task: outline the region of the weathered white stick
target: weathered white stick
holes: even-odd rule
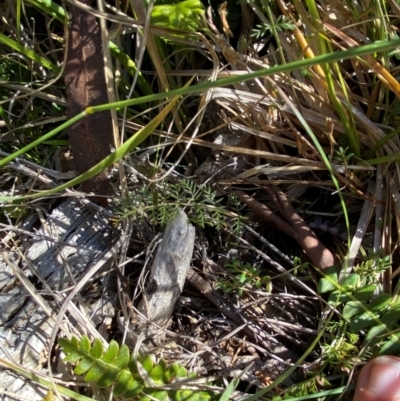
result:
[[[188,224],[188,219],[184,211],[179,208],[178,215],[168,223],[164,236],[159,246],[151,268],[149,283],[146,288],[139,306],[139,310],[148,320],[139,322],[139,331],[145,330],[147,336],[157,331],[156,325],[162,327],[168,323],[173,311],[176,302],[183,289],[184,284],[192,256],[194,245],[195,233],[195,229],[192,225]]]

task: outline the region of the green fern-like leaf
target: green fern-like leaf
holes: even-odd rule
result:
[[[160,384],[165,383],[165,378],[166,368],[167,370],[166,362],[162,359],[159,363],[154,366],[151,372],[151,377],[153,381],[157,384]]]
[[[347,336],[352,347],[358,347],[358,338],[363,338],[364,350],[364,355],[373,353],[388,354],[400,352],[400,339],[398,322],[400,318],[400,304],[393,295],[385,293],[375,296],[374,295],[380,287],[376,280],[376,267],[373,259],[367,260],[356,266],[353,273],[346,276],[341,283],[338,279],[338,272],[334,269],[328,269],[318,284],[319,293],[329,293],[328,303],[341,310],[341,320],[334,322],[330,331],[339,330],[340,336],[344,327],[348,328]],[[341,364],[348,360],[348,352],[335,341],[335,347],[327,343],[324,351],[328,361],[335,359]],[[383,270],[390,259],[386,257],[378,261]],[[350,355],[355,352],[350,348]],[[366,331],[365,337],[362,331]]]
[[[367,311],[364,310],[362,314],[356,315],[352,321],[350,326],[353,331],[357,331],[379,324],[379,319],[382,313],[389,305],[391,301],[391,295],[384,293],[378,296],[372,300],[370,304],[367,305],[368,309]]]
[[[142,392],[144,387],[143,384],[135,379],[132,374],[129,370],[123,370],[120,375],[117,383],[114,389],[114,396],[123,396],[128,399],[133,398],[137,396]]]
[[[131,399],[136,397],[141,394],[144,390],[144,386],[139,382],[133,379],[133,378],[129,381],[129,385],[128,387],[122,394],[123,397],[127,399]],[[115,390],[114,393],[115,395]]]
[[[146,389],[144,392],[146,395],[141,398],[141,401],[152,401],[155,399],[162,401],[167,401],[169,397],[168,398],[168,393],[166,390]]]
[[[179,378],[187,377],[187,372],[185,368],[181,366],[176,363],[173,363],[169,368],[166,374],[166,378],[168,382],[172,381],[175,378]]]
[[[83,336],[80,340],[74,336],[70,339],[60,338],[59,343],[67,357],[63,360],[77,364],[74,371],[76,375],[84,375],[84,380],[102,388],[114,386],[114,396],[120,396],[127,400],[140,396],[140,401],[147,401],[154,400],[165,401],[169,399],[191,401],[210,401],[213,397],[212,393],[188,390],[174,390],[162,389],[162,385],[166,385],[172,382],[178,377],[189,377],[186,370],[175,363],[168,367],[166,362],[162,360],[157,363],[148,355],[142,358],[131,355],[126,345],[119,346],[115,341],[111,341],[105,352],[101,340],[95,340],[92,344],[87,336]]]
[[[107,364],[101,360],[95,360],[92,365],[88,372],[86,374],[84,378],[85,381],[90,383],[91,382],[98,382],[103,376],[107,371]]]
[[[152,358],[148,355],[147,355],[142,362],[142,365],[144,369],[145,369],[148,374],[150,374],[154,366],[154,364]]]
[[[101,377],[97,382],[97,386],[101,388],[105,388],[110,386],[114,383],[115,383],[121,371],[117,366],[116,366],[110,365],[112,366],[107,366],[106,370]]]
[[[284,16],[279,16],[275,23],[273,25],[269,23],[265,22],[261,24],[257,24],[251,35],[249,36],[259,39],[265,35],[269,32],[273,32],[273,27],[274,27],[276,31],[289,30],[290,30],[294,29],[295,25],[290,22],[286,20]]]
[[[90,353],[93,358],[100,358],[103,354],[103,347],[102,342],[98,339],[96,339],[93,344],[92,349],[91,347]]]
[[[112,340],[110,343],[108,348],[106,352],[104,353],[103,358],[104,361],[111,364],[112,363],[114,362],[118,354],[119,347],[116,341]],[[129,350],[128,353],[129,355]]]
[[[78,346],[78,350],[85,353],[89,353],[90,351],[90,341],[88,337],[87,336],[83,336],[81,341]]]
[[[93,358],[89,358],[83,357],[78,364],[74,370],[74,373],[77,375],[81,375],[87,372],[92,366],[94,361]]]

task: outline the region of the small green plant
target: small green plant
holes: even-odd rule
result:
[[[293,30],[295,26],[293,23],[289,22],[285,16],[280,15],[273,26],[269,23],[265,22],[261,24],[257,24],[256,26],[257,27],[252,30],[252,34],[250,36],[256,39],[260,39],[268,33],[273,33],[273,30],[280,31],[280,32],[284,30]]]
[[[293,269],[293,275],[297,277],[300,274],[306,274],[307,276],[310,266],[308,262],[303,262],[300,257],[296,256],[294,256],[293,261],[294,268]]]
[[[205,27],[205,11],[204,6],[200,0],[187,0],[173,4],[156,4],[153,8],[151,14],[151,23],[154,25],[170,29],[175,29],[184,31],[195,32]]]
[[[98,338],[91,344],[88,337],[84,335],[80,340],[76,336],[70,339],[62,338],[58,340],[66,356],[63,361],[77,364],[73,372],[77,375],[84,375],[84,380],[89,383],[93,383],[100,388],[107,388],[113,386],[113,397],[121,396],[125,399],[135,399],[143,401],[172,399],[178,401],[209,401],[216,397],[210,392],[189,390],[187,382],[184,390],[177,386],[172,391],[171,384],[176,383],[185,378],[193,378],[193,375],[187,373],[185,368],[175,363],[168,366],[164,360],[155,363],[150,356],[131,355],[129,349],[126,345],[119,346],[117,342],[113,340],[109,344],[108,349],[104,351],[102,343]]]
[[[16,76],[16,71],[18,71],[18,66],[14,61],[4,57],[0,57],[0,79],[4,81],[9,81],[14,77]]]
[[[172,218],[179,208],[183,208],[191,222],[201,227],[210,226],[220,230],[224,227],[237,234],[241,231],[243,222],[245,218],[241,216],[241,211],[243,207],[239,201],[234,195],[230,195],[228,200],[230,207],[233,211],[229,211],[222,203],[223,197],[217,198],[217,194],[208,186],[199,186],[192,180],[182,179],[176,183],[162,182],[156,187],[141,186],[136,193],[131,195],[129,199],[122,202],[117,213],[123,218],[131,217],[148,219],[154,224],[160,224],[163,228],[168,222]]]
[[[329,344],[325,344],[322,346],[323,354],[327,359],[329,365],[333,366],[337,366],[341,371],[345,367],[351,370],[354,366],[358,360],[357,356],[359,351],[358,347],[356,345],[359,340],[359,336],[348,332],[346,336],[335,339]]]
[[[217,289],[222,289],[225,293],[229,293],[235,291],[239,296],[243,296],[246,286],[254,290],[258,290],[263,289],[269,293],[271,290],[271,282],[269,276],[262,276],[260,269],[248,263],[244,263],[236,258],[232,258],[231,262],[225,264],[225,267],[230,274],[230,276],[225,278],[220,276],[218,279]]]
[[[400,352],[400,328],[397,322],[400,317],[400,302],[397,297],[381,291],[376,279],[376,273],[385,271],[390,265],[390,260],[388,256],[378,260],[375,269],[371,272],[373,260],[363,262],[354,269],[355,273],[348,274],[340,284],[336,268],[329,269],[318,284],[319,293],[329,293],[328,303],[336,308],[340,308],[343,322],[336,325],[337,329],[343,333],[345,329],[349,330],[345,336],[353,341],[346,341],[350,347],[347,351],[355,344],[354,340],[360,336],[367,352],[372,351],[379,354],[395,354]],[[340,355],[343,351],[336,350]]]
[[[344,147],[340,146],[334,151],[334,160],[345,164],[349,164],[354,157],[355,155],[350,149],[348,146]]]
[[[366,260],[362,262],[355,266],[354,271],[359,274],[363,277],[365,277],[367,283],[370,284],[376,282],[376,277],[384,272],[390,268],[392,262],[389,255],[387,255],[382,258],[372,252],[368,252]]]
[[[282,401],[288,399],[300,397],[305,397],[319,392],[321,388],[327,388],[331,386],[329,382],[323,375],[319,374],[318,375],[314,375],[306,380],[300,383],[294,385],[285,391],[284,396],[278,395],[274,396],[271,401]]]

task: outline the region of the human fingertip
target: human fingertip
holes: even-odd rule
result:
[[[400,401],[400,358],[393,356],[379,356],[368,363],[364,366],[359,375],[353,401]]]

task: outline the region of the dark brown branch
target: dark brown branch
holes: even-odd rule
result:
[[[241,191],[236,191],[236,195],[248,206],[263,219],[275,225],[277,228],[286,233],[296,240],[311,260],[314,265],[323,270],[334,265],[334,258],[332,254],[322,243],[311,229],[307,225],[304,221],[297,213],[283,192],[278,188],[270,185],[266,190],[286,220],[286,222],[267,207],[248,195]]]
[[[79,8],[71,6],[68,33],[68,44],[67,57],[65,63],[65,80],[67,100],[67,118],[71,118],[91,106],[107,103],[108,99],[100,29],[94,16]],[[113,142],[111,115],[109,111],[105,111],[87,116],[71,126],[68,131],[75,167],[79,174],[84,173],[111,153]],[[92,192],[98,195],[108,195],[110,187],[107,171],[104,171],[82,184],[83,191],[88,193]],[[91,199],[105,207],[106,199],[102,196]],[[80,0],[85,4],[89,4],[91,0]]]
[[[290,236],[295,239],[296,234],[292,226],[282,219],[265,205],[256,200],[242,191],[236,191],[235,193],[240,200],[244,203],[259,216],[269,223],[270,223],[278,229],[284,232]]]

